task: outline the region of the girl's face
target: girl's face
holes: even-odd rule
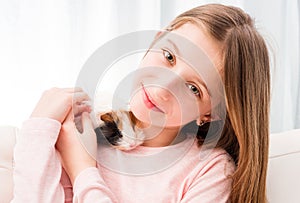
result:
[[[153,51],[148,52],[141,62],[140,67],[142,70],[138,75],[136,81],[136,88],[130,100],[130,106],[131,110],[138,120],[144,123],[166,127],[174,127],[181,126],[194,120],[202,120],[207,121],[210,119],[211,107],[211,101],[210,94],[205,82],[201,77],[201,73],[191,66],[186,58],[192,55],[197,56],[200,64],[211,64],[215,66],[219,63],[221,58],[219,52],[221,48],[219,44],[211,39],[199,26],[191,23],[187,23],[172,32],[178,36],[182,36],[201,49],[204,53],[198,55],[188,48],[188,44],[169,34],[165,35],[154,44]]]

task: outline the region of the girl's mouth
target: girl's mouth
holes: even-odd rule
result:
[[[143,93],[143,100],[147,108],[151,109],[151,110],[163,113],[165,112],[163,111],[158,107],[157,107],[149,95],[145,88],[143,84],[140,85],[142,85]]]

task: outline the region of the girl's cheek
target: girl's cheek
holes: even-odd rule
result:
[[[143,121],[141,122],[149,123],[149,113],[148,113],[144,103],[143,102],[140,95],[139,96],[139,92],[133,96],[130,101],[130,109],[138,120]]]

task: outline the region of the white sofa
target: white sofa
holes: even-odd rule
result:
[[[267,182],[267,186],[268,198],[270,203],[300,203],[300,129],[286,132],[274,134],[270,135],[270,147],[269,164]],[[13,186],[12,175],[12,169],[13,149],[17,136],[17,128],[8,126],[2,126],[0,129],[0,203],[6,203],[10,201],[12,197],[12,190]]]
[[[17,128],[9,126],[3,126],[1,127],[0,128],[0,203],[8,203],[12,199],[13,191],[12,192],[13,184],[12,176],[13,158],[13,152],[14,146],[16,142]]]
[[[267,186],[268,198],[270,203],[300,203],[300,129],[280,133],[272,134],[271,133],[270,140],[269,161],[267,181]]]

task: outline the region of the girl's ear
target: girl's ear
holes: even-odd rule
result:
[[[211,119],[210,114],[206,114],[208,115],[200,116],[196,121],[197,125],[199,126],[203,125],[203,124],[211,121]]]
[[[199,117],[196,121],[196,123],[199,127],[201,123],[201,118]]]
[[[218,115],[214,115],[213,118],[210,113],[203,116],[200,116],[196,121],[197,125],[200,125],[204,123],[215,121],[221,120],[219,116]]]

